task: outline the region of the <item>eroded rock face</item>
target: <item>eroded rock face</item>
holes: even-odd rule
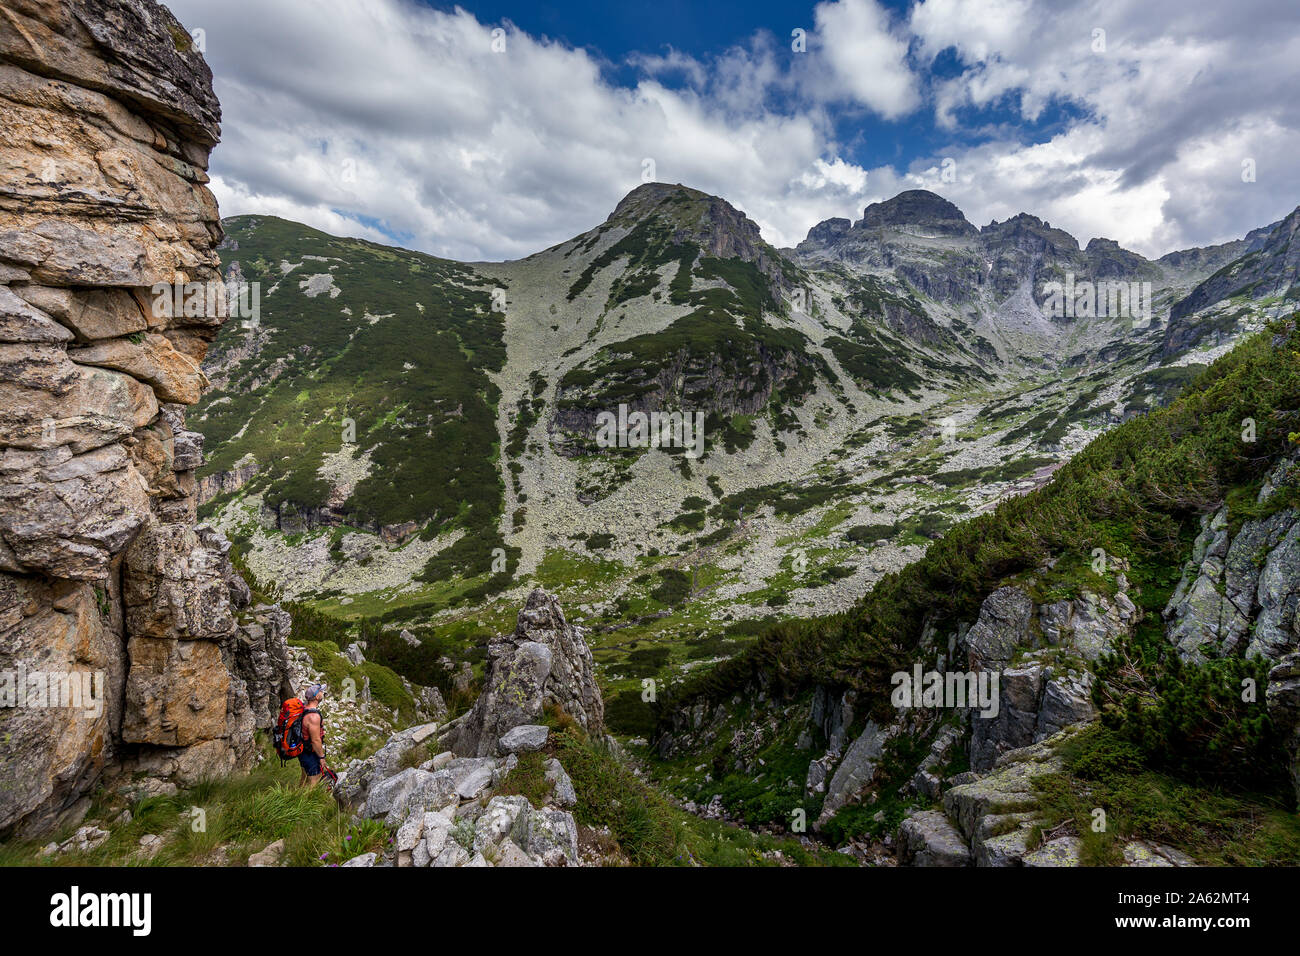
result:
[[[821,825],[831,818],[850,798],[872,782],[888,742],[898,731],[898,725],[881,726],[869,720],[861,735],[851,744],[827,786],[822,812],[817,823]]]
[[[1179,585],[1163,614],[1168,622],[1166,634],[1184,660],[1195,661],[1244,653],[1276,660],[1293,650],[1300,641],[1297,609],[1300,605],[1300,511],[1283,509],[1265,518],[1246,521],[1233,537],[1228,534],[1226,507],[1206,517]],[[1259,492],[1261,504],[1272,487],[1267,486]]]
[[[1262,657],[1272,663],[1265,699],[1270,717],[1282,735],[1290,758],[1290,773],[1296,792],[1300,796],[1300,512],[1290,506],[1267,513],[1271,496],[1300,482],[1300,464],[1294,457],[1278,463],[1260,489],[1255,502],[1265,510],[1265,516],[1244,521],[1234,534],[1230,531],[1227,506],[1205,516],[1179,585],[1164,611],[1167,638],[1184,660],[1195,662],[1230,656]]]
[[[1090,721],[1097,715],[1091,698],[1092,674],[1085,669],[1050,662],[1050,657],[1030,653],[1019,665],[1002,670],[1000,678],[1000,705],[996,716],[986,717],[973,714],[970,756],[972,769],[985,770],[993,766],[1002,754],[1046,739],[1072,724]]]
[[[903,821],[898,834],[899,864],[912,866],[1045,867],[1070,867],[1082,865],[1082,840],[1074,833],[1043,830],[1048,821],[1035,780],[1040,777],[1061,772],[1065,766],[1059,749],[1081,728],[1072,727],[1032,745],[1003,753],[987,772],[965,772],[943,796],[943,809],[916,812]],[[1195,860],[1180,851],[1164,845],[1136,840],[1127,842],[1122,849],[1125,866],[1196,866]]]
[[[219,108],[211,87],[211,74],[180,22],[153,0],[7,0],[0,43],[0,406],[0,674],[85,675],[104,688],[98,706],[74,708],[34,703],[29,682],[0,697],[0,778],[17,783],[0,787],[0,833],[34,834],[83,812],[89,788],[126,768],[181,783],[237,767],[252,757],[252,729],[268,725],[269,701],[284,689],[283,631],[239,624],[233,606],[247,602],[247,588],[230,569],[225,539],[195,525],[194,471],[202,462],[201,439],[185,428],[185,409],[208,383],[197,365],[224,318],[217,315],[178,315],[156,286],[219,281],[219,215],[204,171],[219,134]]]
[[[1034,606],[1028,595],[1018,587],[1008,586],[997,589],[985,599],[976,622],[967,633],[966,642],[972,669],[994,669],[1006,665],[1017,651],[1031,643],[1030,627]]]
[[[94,588],[74,582],[0,573],[0,672],[14,675],[15,684],[25,672],[68,672],[73,666],[80,672],[93,676],[102,674],[101,709],[84,706],[78,710],[47,707],[0,708],[0,772],[5,782],[0,788],[0,830],[25,820],[25,832],[36,833],[65,822],[65,811],[76,812],[82,794],[104,770],[121,717],[121,699],[126,667],[120,636],[120,610],[102,604]]]
[[[534,590],[519,613],[515,632],[495,639],[489,646],[489,661],[483,691],[472,710],[444,737],[449,749],[467,756],[486,757],[501,752],[500,738],[518,726],[537,724],[547,704],[556,704],[590,734],[603,734],[603,702],[595,680],[591,652],[580,632],[568,624],[556,598],[543,590]]]
[[[998,589],[985,599],[978,619],[964,637],[969,668],[999,672],[999,706],[995,715],[972,713],[970,754],[972,770],[990,770],[1002,755],[1049,738],[1070,725],[1095,719],[1096,711],[1091,699],[1092,675],[1087,665],[1110,651],[1119,639],[1137,623],[1139,612],[1126,594],[1127,580],[1121,572],[1118,590],[1111,598],[1086,591],[1077,598],[1037,606],[1020,587],[1009,586]]]

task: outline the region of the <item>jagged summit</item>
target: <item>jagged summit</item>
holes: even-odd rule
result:
[[[673,184],[649,181],[630,190],[616,206],[606,221],[628,218],[639,218],[657,211],[666,203],[718,202],[725,204],[725,200],[679,183]]]
[[[1095,237],[1089,241],[1085,248],[1085,252],[1092,254],[1112,253],[1117,250],[1122,251],[1122,248],[1116,240],[1103,237]]]
[[[953,202],[928,190],[915,189],[902,192],[890,199],[869,204],[857,223],[837,216],[815,224],[795,250],[798,254],[860,261],[883,242],[908,242],[908,238],[974,240],[993,258],[1014,250],[1033,256],[1064,259],[1082,256],[1107,273],[1125,269],[1141,272],[1149,270],[1148,260],[1105,237],[1093,238],[1084,249],[1073,235],[1030,213],[1021,212],[1000,221],[995,219],[977,229]]]
[[[1144,276],[1151,271],[1151,263],[1139,254],[1123,248],[1117,241],[1108,238],[1096,237],[1088,242],[1084,250],[1084,254],[1089,264],[1090,274],[1098,279],[1122,279],[1133,276]]]
[[[771,249],[762,239],[758,225],[724,199],[683,185],[653,182],[636,187],[621,200],[602,228],[612,225],[634,226],[638,223],[656,221],[671,229],[673,243],[694,242],[709,255],[725,258],[740,258],[752,262]]]
[[[850,220],[846,218],[832,218],[821,222],[811,228],[807,236],[806,242],[822,244],[830,243],[847,234],[853,228]]]
[[[1113,239],[1093,239],[1085,252],[1075,237],[1036,216],[1023,212],[976,229],[953,202],[926,190],[908,190],[886,201],[867,205],[862,219],[854,224],[843,218],[829,219],[813,227],[794,253],[805,263],[829,262],[859,268],[890,270],[914,289],[937,301],[971,304],[987,293],[994,302],[1006,302],[1028,281],[1030,286],[1070,271],[1096,279],[1132,277],[1159,279],[1159,270],[1138,254],[1121,248]],[[943,255],[936,257],[936,247],[945,248]]]
[[[854,229],[870,229],[886,227],[918,227],[931,230],[942,235],[963,236],[974,235],[977,231],[955,204],[932,192],[925,190],[907,190],[888,200],[871,204],[864,209],[863,218],[854,225]]]
[[[1204,268],[1212,271],[1238,257],[1259,250],[1283,220],[1279,220],[1250,231],[1243,238],[1212,246],[1176,250],[1166,254],[1157,260],[1161,264],[1176,268]]]
[[[954,203],[930,191],[917,189],[904,191],[887,200],[873,203],[865,207],[862,218],[856,222],[838,217],[825,220],[813,226],[799,248],[830,245],[846,237],[859,237],[865,232],[892,229],[902,231],[916,231],[924,235],[938,235],[952,237],[976,236],[978,232]]]
[[[1002,221],[993,220],[979,230],[980,237],[985,240],[1010,242],[1022,248],[1031,245],[1041,247],[1043,251],[1059,256],[1074,254],[1080,251],[1078,240],[1065,230],[1052,227],[1050,223],[1031,214],[1021,212]]]

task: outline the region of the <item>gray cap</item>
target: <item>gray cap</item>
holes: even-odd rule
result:
[[[325,684],[318,683],[309,686],[304,692],[304,701],[310,701],[321,695],[327,689]]]

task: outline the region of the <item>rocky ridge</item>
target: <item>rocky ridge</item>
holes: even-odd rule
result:
[[[1275,225],[1260,242],[1259,237],[1247,242],[1247,252],[1241,257],[1226,265],[1200,284],[1171,310],[1171,318],[1175,323],[1220,301],[1243,294],[1257,300],[1271,296],[1285,296],[1293,300],[1300,295],[1300,247],[1294,247],[1293,240],[1300,225],[1300,210],[1296,210]],[[1171,324],[1171,338],[1178,330],[1177,324]],[[1177,346],[1175,337],[1169,345]]]

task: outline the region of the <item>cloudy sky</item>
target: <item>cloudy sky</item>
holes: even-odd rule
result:
[[[204,45],[224,111],[223,141],[212,158],[213,187],[224,214],[273,213],[337,234],[365,237],[463,260],[518,258],[594,227],[642,177],[687,185],[723,196],[758,222],[767,240],[781,247],[799,242],[814,223],[833,216],[858,219],[864,205],[909,188],[930,188],[955,202],[977,226],[1026,210],[1086,240],[1104,235],[1149,256],[1238,237],[1300,205],[1300,4],[1292,0],[827,0],[821,3],[715,2],[487,2],[455,6],[404,0],[163,0]]]

